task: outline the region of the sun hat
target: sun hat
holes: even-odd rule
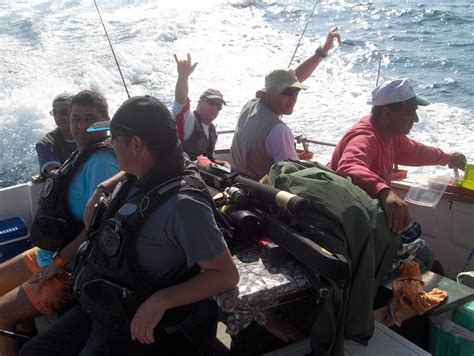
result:
[[[385,82],[377,87],[372,91],[372,106],[381,106],[390,104],[395,103],[407,101],[413,99],[416,104],[420,106],[426,106],[431,103],[425,98],[416,94],[413,88],[408,79],[403,78],[399,79]]]
[[[278,69],[272,71],[265,76],[265,86],[263,89],[256,91],[256,97],[261,98],[265,92],[271,95],[277,95],[282,93],[286,88],[291,87],[297,88],[305,90],[308,89],[308,86],[301,83],[299,81],[294,70],[290,69]]]

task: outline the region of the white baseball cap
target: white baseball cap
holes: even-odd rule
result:
[[[420,106],[426,106],[431,103],[425,98],[416,94],[408,79],[406,78],[399,79],[385,82],[377,87],[372,91],[372,106],[381,106],[390,104],[395,103],[407,101],[413,99],[416,104]]]

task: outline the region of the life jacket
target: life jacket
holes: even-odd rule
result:
[[[195,160],[197,156],[202,154],[210,158],[214,157],[213,156],[214,150],[217,139],[217,133],[215,127],[211,122],[209,125],[209,138],[205,134],[201,119],[198,114],[194,112],[196,118],[193,130],[189,138],[183,141],[183,149],[189,156],[191,160]]]
[[[40,197],[38,210],[30,230],[30,238],[33,244],[43,249],[51,251],[55,251],[65,246],[77,236],[84,227],[83,222],[74,218],[70,211],[67,196],[70,183],[81,166],[88,160],[91,155],[100,150],[105,149],[111,150],[110,142],[106,141],[93,144],[79,152],[78,150],[74,151],[58,170],[52,172],[45,182]]]
[[[199,273],[200,269],[197,264],[192,267],[180,278],[164,278],[152,285],[145,280],[139,270],[136,252],[136,237],[147,218],[170,198],[180,192],[187,191],[197,192],[209,200],[209,205],[213,203],[206,186],[195,168],[185,170],[183,175],[154,186],[142,190],[138,190],[130,197],[126,199],[135,183],[131,176],[126,176],[125,180],[114,192],[110,204],[105,210],[100,228],[94,231],[94,225],[88,240],[80,248],[73,277],[73,289],[83,310],[94,319],[111,328],[124,330],[129,328],[130,322],[139,306],[156,291],[186,281]],[[159,325],[163,327],[178,324],[196,308],[196,304],[192,304],[168,310]],[[159,165],[155,169],[163,169]]]
[[[53,148],[57,158],[62,165],[66,161],[73,151],[68,143],[62,136],[58,128],[57,128],[52,131],[46,134],[38,143],[48,146]]]

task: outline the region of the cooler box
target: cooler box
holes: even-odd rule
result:
[[[29,240],[29,233],[26,224],[22,218],[18,217],[0,220],[0,264],[7,260],[30,248],[31,244]]]
[[[474,300],[459,307],[453,311],[439,315],[430,317],[430,350],[433,356],[469,356],[474,355]]]

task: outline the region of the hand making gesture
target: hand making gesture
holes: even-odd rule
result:
[[[174,58],[177,65],[177,68],[178,76],[188,77],[192,74],[198,63],[196,63],[192,64],[192,62],[191,57],[189,53],[187,53],[187,59],[181,60],[179,60],[176,54],[174,54]]]

